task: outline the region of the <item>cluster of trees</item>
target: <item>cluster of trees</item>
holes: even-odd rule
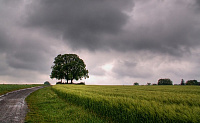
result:
[[[158,85],[173,85],[173,82],[169,79],[159,79],[158,81]]]
[[[189,80],[185,83],[183,79],[182,78],[181,85],[200,85],[200,81],[199,83],[197,80]]]
[[[173,85],[173,82],[168,78],[164,79],[159,79],[157,84],[152,84],[155,85]],[[197,80],[189,80],[185,82],[182,78],[180,85],[200,85],[200,81],[199,83]],[[151,83],[147,83],[147,85],[151,85]]]
[[[62,81],[59,83],[63,83],[62,80],[62,79],[66,79],[68,84],[68,82],[69,81],[70,79],[72,84],[74,79],[77,80],[84,78],[89,78],[88,71],[86,68],[86,66],[83,60],[79,58],[79,56],[75,54],[65,54],[63,55],[59,54],[54,60],[54,65],[50,68],[52,68],[52,71],[50,77],[51,79],[55,78]]]

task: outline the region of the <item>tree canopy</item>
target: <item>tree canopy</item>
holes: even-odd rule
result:
[[[196,80],[188,80],[186,83],[186,85],[199,85],[198,81]]]
[[[173,85],[173,82],[169,79],[159,79],[158,81],[158,85]]]
[[[62,79],[66,79],[68,84],[68,82],[70,79],[72,84],[74,79],[77,80],[84,78],[89,78],[88,71],[86,68],[86,66],[83,60],[79,58],[79,56],[75,54],[66,54],[62,55],[60,54],[56,57],[55,58],[53,63],[55,64],[50,68],[52,68],[52,72],[51,73],[50,78],[55,78],[59,80],[61,80],[61,84],[62,83]]]

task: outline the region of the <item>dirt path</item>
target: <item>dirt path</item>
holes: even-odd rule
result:
[[[35,87],[31,88],[23,89],[11,92],[4,95],[0,96],[0,123],[23,123],[24,121],[24,119],[28,110],[28,108],[26,104],[25,99],[29,94],[43,87]]]

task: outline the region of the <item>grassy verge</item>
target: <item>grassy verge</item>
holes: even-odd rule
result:
[[[83,107],[76,106],[65,101],[58,97],[56,93],[51,90],[51,87],[47,87],[34,92],[26,98],[27,103],[30,110],[27,115],[25,121],[25,122],[30,123],[28,122],[34,123],[38,122],[43,123],[53,122],[60,123],[71,123],[69,122],[76,123],[102,123],[106,121],[104,121],[91,112],[88,111],[82,108]]]
[[[2,95],[8,92],[20,89],[28,88],[37,86],[41,86],[42,84],[41,85],[37,84],[24,85],[12,84],[0,84],[0,95]]]

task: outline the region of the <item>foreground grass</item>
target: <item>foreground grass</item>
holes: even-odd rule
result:
[[[0,84],[0,95],[4,94],[8,92],[20,89],[28,88],[38,86],[42,86],[38,84],[35,84],[26,85],[12,84]]]
[[[65,101],[57,96],[52,90],[51,87],[47,87],[34,92],[26,98],[27,103],[30,110],[27,115],[25,121],[26,122],[30,122],[35,123],[39,122],[40,123],[47,123],[51,122],[62,123],[71,123],[69,122],[76,123],[98,123],[105,122],[94,114],[86,110],[85,110],[81,107],[77,106]]]
[[[62,98],[66,100],[66,102],[71,102],[75,104],[93,112],[102,117],[106,118],[111,119],[115,122],[153,122],[151,123],[158,122],[167,122],[172,123],[170,122],[182,123],[187,122],[200,123],[200,86],[92,86],[70,85],[57,85],[52,87],[55,92]]]

